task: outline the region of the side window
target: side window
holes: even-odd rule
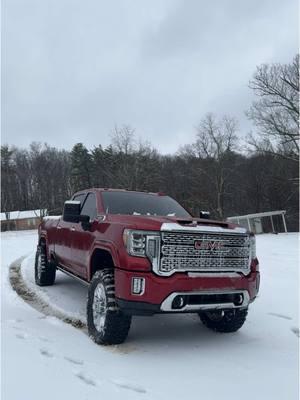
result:
[[[80,201],[81,207],[81,209],[86,195],[87,194],[80,194],[75,196],[74,196],[72,200],[79,201]]]
[[[89,193],[85,201],[81,210],[81,215],[87,215],[90,217],[90,221],[91,220],[95,219],[97,215],[96,202],[96,197],[94,193]]]

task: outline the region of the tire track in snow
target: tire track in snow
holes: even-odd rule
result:
[[[46,302],[35,292],[30,289],[27,285],[22,276],[21,271],[21,264],[25,257],[25,255],[12,263],[9,268],[9,279],[11,286],[16,293],[27,303],[31,306],[38,311],[42,313],[46,316],[50,316],[55,317],[61,320],[66,323],[71,325],[76,328],[83,330],[87,332],[86,325],[81,320],[67,316],[62,312],[56,309]]]
[[[9,279],[12,289],[28,304],[42,314],[44,314],[38,317],[42,319],[49,317],[54,317],[82,331],[88,335],[87,327],[86,324],[79,319],[69,316],[49,304],[28,286],[21,273],[21,265],[26,256],[23,256],[13,262],[9,267]],[[111,352],[124,355],[135,350],[135,348],[126,344],[121,345],[105,346],[101,346],[101,348]],[[49,339],[42,338],[40,339],[46,341]],[[20,329],[16,327],[15,329]]]
[[[272,316],[273,316],[284,319],[288,320],[292,320],[293,319],[289,316],[282,314],[271,312],[267,313]]]

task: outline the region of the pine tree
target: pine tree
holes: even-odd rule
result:
[[[13,156],[16,149],[10,148],[6,145],[1,146],[1,205],[1,211],[6,213],[6,218],[9,219],[9,212],[15,209],[16,186],[16,182],[15,165],[13,160]]]
[[[82,143],[78,143],[74,145],[74,146],[71,152],[71,181],[72,189],[75,193],[75,191],[82,190],[91,187],[91,183],[92,181],[91,177],[92,169],[92,159],[90,154],[86,147]]]

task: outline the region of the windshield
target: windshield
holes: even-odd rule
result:
[[[169,196],[160,196],[147,193],[119,192],[106,191],[108,192],[102,192],[102,197],[103,199],[105,212],[111,214],[140,215],[165,216],[174,216],[184,218],[191,217],[191,215],[179,204]]]

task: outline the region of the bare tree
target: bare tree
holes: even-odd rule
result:
[[[111,139],[113,148],[117,151],[126,155],[127,155],[133,152],[135,148],[135,130],[128,125],[123,125],[120,129],[116,124],[111,134]]]
[[[128,125],[123,125],[121,128],[115,127],[111,135],[113,156],[114,162],[110,171],[113,171],[113,180],[114,186],[134,190],[144,190],[146,189],[153,190],[154,185],[159,181],[157,168],[156,168],[158,157],[156,150],[152,148],[151,144],[136,137],[134,129]]]
[[[290,64],[264,64],[258,67],[249,85],[259,99],[254,101],[250,109],[247,113],[248,117],[254,122],[258,129],[258,134],[262,137],[259,141],[252,135],[249,142],[254,146],[256,150],[262,150],[268,153],[275,153],[297,161],[299,156],[299,55],[296,55]]]
[[[197,139],[194,147],[198,157],[207,160],[200,167],[202,173],[206,174],[213,183],[214,187],[214,198],[211,205],[216,215],[223,220],[224,217],[224,200],[229,183],[229,178],[232,174],[234,167],[231,161],[233,152],[238,148],[237,126],[237,122],[233,117],[225,116],[219,120],[212,114],[207,114],[202,120],[197,128]]]
[[[236,150],[237,148],[238,139],[236,134],[238,125],[236,120],[233,118],[225,115],[219,122],[216,117],[211,113],[208,113],[201,121],[197,128],[197,139],[195,145],[195,150],[198,154],[198,157],[211,158],[219,160],[228,152]]]

